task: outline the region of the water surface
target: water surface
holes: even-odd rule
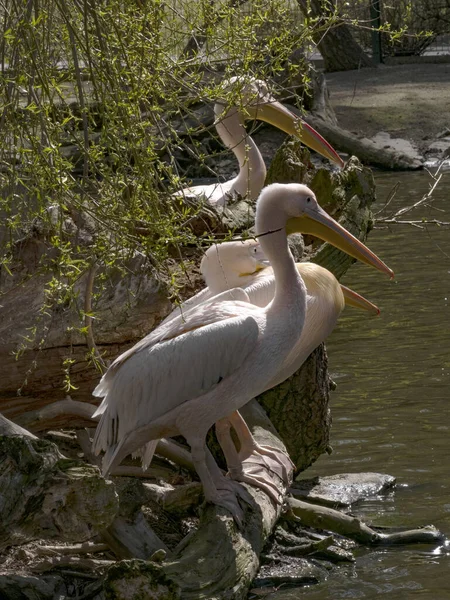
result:
[[[377,471],[394,475],[399,483],[394,493],[359,504],[354,512],[375,524],[417,526],[433,523],[450,537],[450,229],[431,225],[422,229],[409,226],[392,225],[389,229],[377,229],[370,234],[369,245],[396,273],[395,280],[391,282],[373,269],[357,264],[347,274],[343,282],[376,303],[381,309],[381,317],[369,318],[348,308],[327,343],[331,374],[338,386],[331,399],[333,420],[332,437],[333,454],[321,458],[304,476],[325,475],[344,472]],[[356,566],[343,566],[323,584],[277,595],[277,600],[297,598],[331,600],[346,598],[378,598],[436,600],[450,599],[450,557],[445,548],[414,546],[378,551],[359,549]],[[383,202],[397,181],[402,182],[391,206],[392,210],[413,204],[427,192],[433,181],[425,172],[376,175],[379,204]],[[446,173],[438,186],[432,208],[423,207],[402,217],[408,219],[430,218],[450,222],[450,173]]]

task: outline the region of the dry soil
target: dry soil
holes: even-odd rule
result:
[[[326,78],[332,105],[336,113],[340,126],[359,135],[371,137],[381,131],[386,131],[393,137],[400,137],[412,141],[422,150],[446,128],[450,129],[450,63],[445,64],[414,64],[390,66],[383,65],[376,68],[327,74]]]

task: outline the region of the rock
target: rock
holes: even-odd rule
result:
[[[447,156],[450,149],[450,135],[448,132],[446,136],[439,137],[430,144],[428,146],[425,151],[428,158],[431,157],[443,158]]]
[[[442,160],[443,159],[434,158],[430,158],[425,161],[424,166],[425,168],[430,169],[435,169],[440,168],[440,171],[449,171],[450,169],[450,159]]]
[[[409,158],[412,162],[416,161],[423,162],[424,160],[423,156],[419,153],[417,148],[409,141],[401,138],[391,138],[390,134],[382,131],[376,134],[371,140],[378,149],[389,149],[394,151],[399,154]]]
[[[340,474],[312,479],[296,480],[291,489],[294,496],[312,502],[326,506],[339,507],[345,507],[371,496],[384,492],[395,485],[396,479],[392,476],[385,474],[367,472],[367,473]]]
[[[300,558],[292,558],[277,565],[268,567],[264,566],[260,569],[258,576],[254,581],[251,593],[257,593],[267,588],[278,588],[279,586],[300,588],[300,587],[319,583],[327,578],[328,573],[327,569],[316,563]]]
[[[71,390],[72,400],[89,400],[100,375],[93,362],[87,359],[88,349],[85,336],[80,332],[80,314],[74,305],[55,305],[46,312],[46,316],[39,315],[50,276],[35,271],[31,258],[25,265],[19,261],[12,267],[11,288],[6,290],[2,280],[2,309],[0,317],[0,328],[2,332],[2,342],[0,350],[0,412],[13,419],[18,413],[27,412],[25,404],[29,403],[29,410],[34,410],[64,397],[64,362],[70,354],[70,381],[76,389]],[[144,336],[169,312],[171,305],[167,297],[166,284],[157,276],[144,257],[137,256],[127,262],[127,272],[112,271],[103,291],[92,305],[96,316],[94,322],[94,335],[99,351],[106,360],[116,356],[134,340]],[[84,300],[87,280],[86,275],[78,282],[76,292]],[[18,346],[25,336],[31,339],[20,356],[15,356]],[[37,328],[35,339],[30,338],[30,329]],[[21,399],[17,398],[17,389],[21,389]]]

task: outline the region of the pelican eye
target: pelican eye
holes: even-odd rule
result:
[[[311,197],[307,197],[306,202],[309,203],[313,200],[312,199]]]

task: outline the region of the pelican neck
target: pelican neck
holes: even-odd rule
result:
[[[275,229],[271,230],[269,226],[264,227],[265,218],[260,218],[258,221],[258,231],[264,232],[269,231],[273,231],[258,238],[262,249],[270,263],[272,267],[275,281],[275,292],[274,297],[267,309],[271,311],[278,311],[282,307],[288,307],[299,311],[299,315],[304,314],[306,303],[306,287],[297,269],[294,258],[289,248],[286,234],[285,227]]]
[[[247,134],[243,123],[243,119],[237,107],[224,108],[223,104],[216,103],[214,110],[216,118],[216,129],[220,138],[226,147],[232,151],[238,160],[240,169],[238,175],[235,179],[231,190],[244,197],[247,196],[253,199],[257,198],[264,184],[266,173],[266,169],[264,161],[261,154],[251,136]]]

